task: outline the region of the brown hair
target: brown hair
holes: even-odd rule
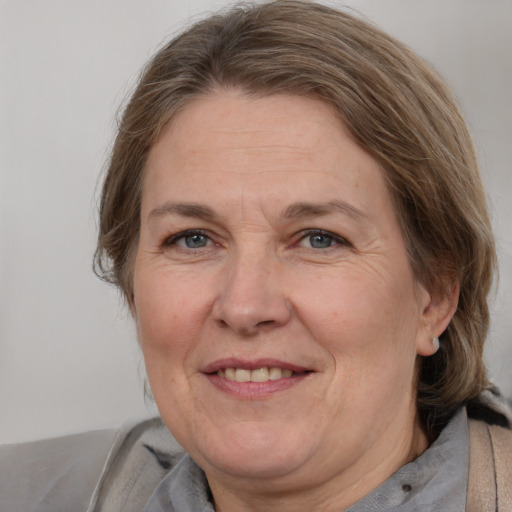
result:
[[[433,357],[422,359],[419,373],[418,406],[424,422],[430,430],[443,423],[461,403],[474,399],[489,386],[482,353],[489,322],[488,296],[496,266],[495,246],[473,146],[465,123],[449,90],[436,73],[409,49],[370,24],[350,14],[311,2],[282,0],[263,4],[238,7],[199,22],[164,46],[147,65],[121,119],[101,195],[99,237],[95,258],[97,274],[119,286],[129,302],[132,296],[133,258],[138,238],[142,178],[147,155],[166,123],[195,96],[220,87],[236,87],[253,94],[292,93],[320,98],[334,108],[357,142],[380,163],[394,200],[416,279],[430,289],[444,290],[448,283],[459,282],[460,290],[458,308],[448,328],[441,336],[441,348]]]

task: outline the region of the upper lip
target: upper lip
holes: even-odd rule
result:
[[[237,368],[250,370],[254,370],[265,367],[269,368],[276,367],[283,369],[287,369],[297,373],[300,372],[312,371],[312,369],[280,360],[271,358],[261,358],[252,360],[248,360],[237,358],[223,358],[211,362],[201,369],[201,373],[214,373],[227,368]]]

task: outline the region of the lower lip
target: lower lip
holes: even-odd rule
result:
[[[220,377],[216,374],[203,374],[214,387],[226,393],[241,399],[256,400],[271,396],[277,393],[285,391],[294,387],[301,383],[306,378],[312,373],[306,373],[287,378],[283,378],[276,380],[271,380],[264,382],[239,382]]]

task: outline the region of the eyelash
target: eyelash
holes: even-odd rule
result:
[[[214,243],[210,236],[205,231],[198,229],[194,229],[177,233],[165,239],[163,243],[163,247],[177,246],[183,249],[198,250],[208,247],[210,243]],[[308,249],[315,250],[325,250],[339,245],[347,247],[352,247],[352,244],[346,239],[331,232],[319,229],[308,229],[298,233],[298,240],[295,246],[299,245],[309,237],[310,239],[315,236],[330,239],[331,243],[330,243],[324,247],[308,247]],[[198,247],[182,247],[178,245],[179,241],[188,237],[195,237],[193,236],[204,237],[206,241],[206,245]]]
[[[204,231],[199,229],[194,229],[192,230],[188,230],[177,233],[165,239],[163,243],[163,247],[177,246],[181,248],[186,249],[184,247],[180,247],[177,242],[188,237],[199,236],[204,237],[207,241],[207,243],[212,241],[211,237]],[[194,248],[190,247],[188,248],[194,251]],[[204,247],[197,247],[196,249],[201,249]]]
[[[309,229],[301,232],[297,243],[298,244],[307,239],[317,236],[322,236],[331,239],[333,243],[322,248],[308,247],[309,249],[316,250],[322,250],[329,249],[338,245],[348,247],[352,247],[352,244],[346,239],[342,237],[331,232],[319,229]]]

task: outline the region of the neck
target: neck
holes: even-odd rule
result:
[[[428,438],[416,415],[413,428],[408,436],[390,438],[381,446],[368,447],[368,453],[373,452],[370,462],[363,457],[352,467],[335,474],[329,479],[319,482],[310,477],[304,478],[307,469],[300,475],[291,474],[280,478],[264,479],[241,479],[234,477],[215,478],[215,475],[207,475],[214,499],[216,512],[255,512],[263,510],[267,512],[298,512],[314,510],[320,512],[337,512],[347,509],[369,494],[384,482],[401,467],[421,455],[429,446]],[[379,452],[376,458],[373,448]]]

